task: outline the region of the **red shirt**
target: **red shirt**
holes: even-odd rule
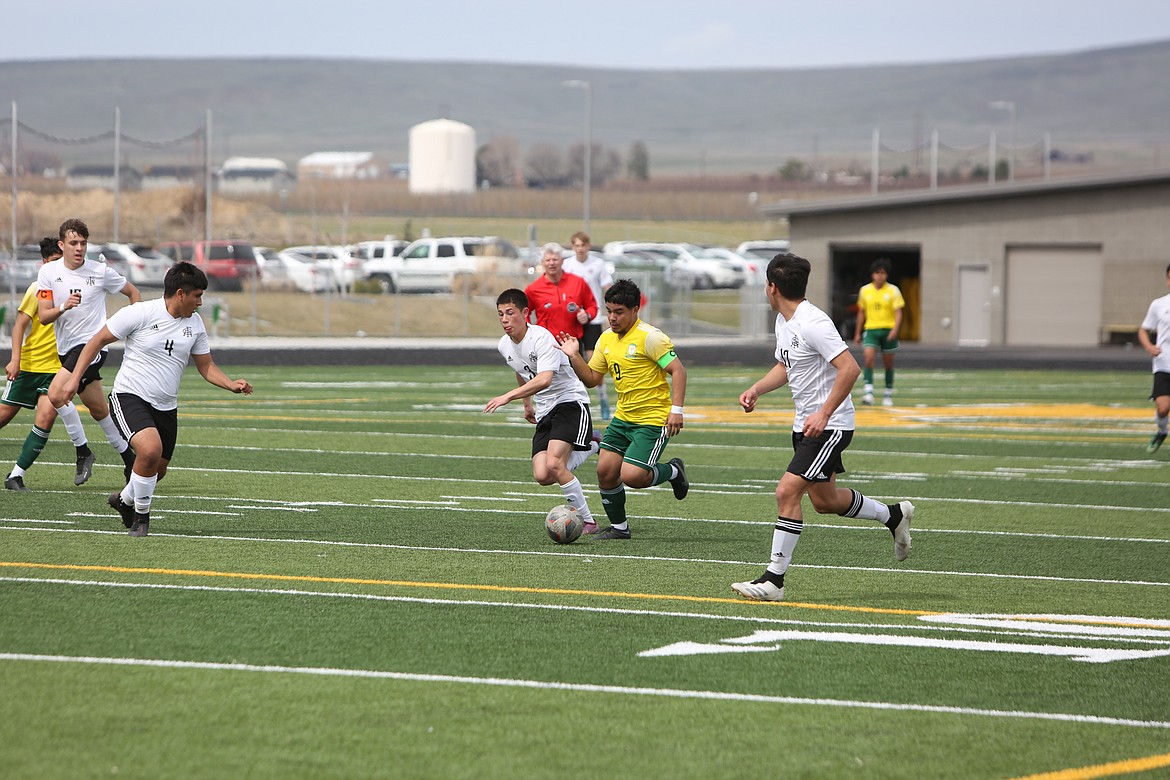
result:
[[[554,284],[543,275],[529,285],[525,290],[531,314],[535,316],[535,321],[556,336],[564,332],[579,338],[583,337],[584,325],[577,320],[576,311],[583,308],[591,320],[597,313],[598,307],[587,282],[580,276],[564,273],[558,283]]]

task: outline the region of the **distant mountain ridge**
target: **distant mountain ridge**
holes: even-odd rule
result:
[[[392,161],[406,161],[409,127],[441,115],[473,126],[479,145],[501,136],[513,136],[523,151],[538,143],[565,148],[584,139],[584,92],[562,86],[565,80],[586,80],[593,89],[593,140],[624,155],[636,140],[648,146],[652,173],[772,172],[789,157],[867,156],[873,127],[880,128],[883,144],[903,150],[924,142],[936,128],[944,144],[956,147],[984,145],[992,128],[1007,139],[1008,112],[990,108],[991,101],[1011,101],[1017,106],[1017,147],[1035,144],[1048,131],[1057,147],[1087,149],[1163,144],[1170,140],[1170,106],[1164,81],[1170,70],[1170,41],[1156,43],[1062,54],[936,64],[770,70],[657,71],[559,66],[311,59],[101,60],[0,62],[0,120],[15,100],[21,124],[59,140],[44,140],[22,132],[22,143],[51,149],[68,164],[108,161],[111,145],[64,143],[110,131],[115,107],[120,108],[123,134],[151,143],[177,139],[202,126],[206,109],[212,110],[212,154],[217,162],[230,155],[272,156],[292,162],[314,151],[373,151]],[[168,148],[123,144],[124,157],[132,164],[189,162],[199,151],[189,142]]]

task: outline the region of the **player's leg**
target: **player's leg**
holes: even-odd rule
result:
[[[572,455],[590,452],[592,434],[591,423],[587,402],[571,402],[556,405],[539,423],[533,441],[533,478],[541,485],[558,484],[568,505],[578,512],[585,524],[587,533],[596,533],[597,527],[584,496],[582,485],[570,468]]]
[[[894,349],[888,349],[883,352],[883,362],[885,370],[885,389],[883,403],[884,406],[893,406],[894,377],[894,370],[896,343]]]
[[[177,410],[161,411],[155,409],[139,397],[129,394],[110,394],[110,405],[120,433],[131,441],[135,456],[129,479],[120,494],[111,494],[109,504],[118,510],[126,525],[129,508],[134,513],[130,527],[130,536],[146,536],[149,528],[151,506],[156,486],[171,459],[177,438]]]
[[[602,529],[595,537],[599,539],[629,539],[630,535],[625,506],[626,502],[625,486],[622,481],[622,472],[625,453],[630,443],[629,436],[630,424],[615,418],[606,429],[598,456],[597,474],[599,491],[603,509],[610,523],[609,527]]]
[[[1147,446],[1147,451],[1152,453],[1158,450],[1166,439],[1170,422],[1170,372],[1156,372],[1154,376],[1154,382],[1151,397],[1155,405],[1155,415],[1156,431]]]
[[[84,484],[91,476],[96,457],[89,447],[87,438],[76,406],[73,401],[69,401],[54,411],[61,420],[69,436],[75,447],[76,464],[75,473],[75,485]]]
[[[773,531],[769,563],[761,576],[752,581],[732,583],[732,590],[746,598],[767,601],[783,601],[785,576],[803,529],[801,499],[811,484],[798,474],[791,472],[791,464],[776,486],[777,518]]]
[[[134,462],[134,452],[127,441],[119,431],[115,421],[110,414],[110,409],[100,381],[100,376],[87,382],[85,378],[78,394],[92,417],[102,430],[108,441],[124,462],[124,474],[127,478]],[[91,377],[91,372],[87,371],[86,377]]]
[[[0,418],[5,426],[22,407],[37,410],[37,416],[32,427],[23,444],[16,462],[5,480],[5,489],[23,492],[27,491],[23,478],[27,469],[31,467],[45,446],[55,415],[42,415],[40,411],[42,401],[52,409],[46,396],[40,390],[46,390],[51,380],[47,375],[21,373],[15,379],[8,382],[4,392],[3,401],[0,405]]]
[[[863,392],[862,403],[866,405],[872,405],[874,401],[873,392],[873,381],[876,359],[877,345],[872,343],[872,331],[864,331],[863,338],[864,349],[863,354]]]

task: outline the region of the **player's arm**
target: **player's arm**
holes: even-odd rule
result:
[[[192,354],[193,362],[202,377],[211,384],[237,394],[252,394],[253,386],[244,379],[233,380],[224,373],[213,360],[210,353]]]
[[[585,386],[590,388],[598,386],[604,379],[605,374],[596,371],[580,354],[580,343],[577,338],[566,333],[561,333],[556,337],[561,350],[568,357],[570,365],[577,376]],[[595,360],[598,355],[595,350],[594,356]]]
[[[15,380],[20,373],[21,359],[21,354],[25,332],[31,323],[31,318],[25,311],[18,311],[11,333],[11,358],[6,367],[6,376],[8,380]]]
[[[64,312],[79,305],[81,300],[80,293],[73,293],[63,302],[59,305],[55,305],[52,289],[38,289],[37,296],[38,317],[43,325],[51,324],[61,317]]]
[[[128,281],[127,281],[120,291],[124,295],[128,298],[131,304],[139,302],[141,299],[141,294],[139,290],[135,285]]]
[[[849,351],[845,349],[829,362],[838,370],[836,378],[824,405],[817,411],[807,417],[803,431],[806,436],[818,436],[824,431],[831,416],[848,397],[861,372],[860,366]]]
[[[782,387],[786,385],[788,380],[786,366],[781,362],[777,362],[767,374],[756,382],[739,396],[739,403],[747,414],[754,410],[759,397]]]
[[[58,408],[76,395],[81,378],[102,349],[118,339],[110,330],[108,326],[104,326],[84,346],[73,369],[55,394],[50,386],[50,401]]]
[[[518,387],[504,394],[491,399],[482,410],[486,413],[491,413],[514,400],[521,399],[528,399],[551,385],[555,373],[550,370],[537,373],[532,379],[524,381],[522,376],[517,374]],[[525,405],[526,411],[530,408],[531,404],[527,401]]]
[[[866,310],[863,296],[859,294],[857,298],[857,313],[854,342],[860,344],[862,340],[862,335],[866,318]]]
[[[681,360],[676,357],[672,361],[662,368],[670,378],[671,392],[671,411],[667,419],[667,436],[673,436],[680,432],[683,426],[683,410],[685,403],[687,372]]]
[[[892,341],[897,340],[901,325],[903,321],[903,308],[900,307],[895,309],[894,316],[894,325],[889,334],[888,338]]]
[[[1139,327],[1137,334],[1139,343],[1145,351],[1153,357],[1158,357],[1161,353],[1161,348],[1154,343],[1150,337],[1149,332],[1145,327]],[[15,341],[15,329],[13,336]]]
[[[598,314],[598,303],[595,299],[587,283],[582,278],[583,298],[583,303],[584,313],[588,316],[584,319],[578,318],[582,324],[586,324],[592,320]]]

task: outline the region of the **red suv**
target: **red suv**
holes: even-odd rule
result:
[[[185,261],[193,263],[207,274],[210,290],[237,291],[242,290],[244,281],[258,277],[258,269],[251,243],[246,241],[226,240],[165,242],[157,245],[156,250],[175,261]]]

